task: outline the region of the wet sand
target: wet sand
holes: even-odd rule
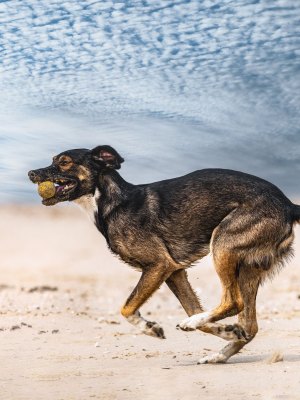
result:
[[[161,340],[143,335],[125,321],[119,313],[120,308],[139,278],[139,274],[110,253],[103,238],[80,210],[73,206],[49,208],[38,206],[2,205],[0,209],[1,231],[0,295],[1,301],[0,336],[0,400],[49,400],[82,400],[91,399],[124,400],[138,398],[148,400],[239,399],[300,399],[300,229],[296,227],[295,257],[273,281],[268,281],[260,290],[258,297],[259,332],[254,341],[224,365],[197,365],[198,358],[217,351],[226,343],[221,339],[198,332],[187,333],[176,330],[176,324],[186,317],[177,300],[164,284],[141,310],[148,319],[158,321],[164,328],[167,339]],[[220,298],[220,287],[209,256],[189,271],[190,280],[199,293],[205,308],[216,306]]]

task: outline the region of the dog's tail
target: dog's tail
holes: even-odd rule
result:
[[[292,216],[293,220],[299,223],[300,223],[300,205],[295,205],[294,203],[292,211]]]

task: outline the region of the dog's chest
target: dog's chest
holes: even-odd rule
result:
[[[130,226],[130,221],[126,221],[121,228],[120,226],[120,222],[118,219],[112,222],[108,228],[108,241],[110,249],[124,261],[129,264],[139,269],[146,265],[152,264],[160,252],[160,245],[159,240],[152,235],[140,229],[136,229]]]
[[[138,269],[141,269],[143,265],[147,263],[149,257],[143,252],[142,245],[140,248],[138,242],[133,245],[129,245],[123,240],[118,240],[112,239],[114,240],[110,240],[109,246],[112,252],[118,255],[123,261],[132,266]]]
[[[100,194],[97,188],[94,195],[90,195],[82,196],[74,201],[74,203],[78,205],[84,212],[86,212],[91,221],[94,223],[96,222],[96,216],[98,213],[98,202],[100,195]]]

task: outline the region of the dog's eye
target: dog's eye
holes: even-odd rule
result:
[[[65,166],[71,163],[69,162],[71,161],[62,161],[58,164],[61,166]]]

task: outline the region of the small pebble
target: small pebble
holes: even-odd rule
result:
[[[18,325],[13,325],[10,329],[11,331],[19,329],[20,329],[22,328]]]

